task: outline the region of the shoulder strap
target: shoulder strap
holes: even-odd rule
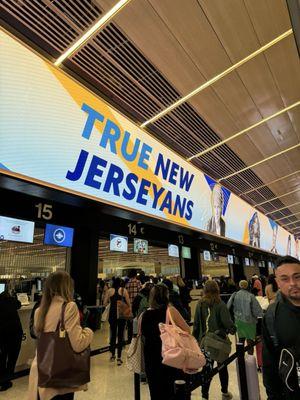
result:
[[[124,297],[125,288],[122,288],[122,293],[121,297],[122,295],[122,299],[125,303],[126,302],[125,295]]]
[[[269,306],[268,310],[265,316],[265,320],[266,324],[270,337],[271,340],[275,348],[279,348],[279,342],[275,327],[275,323],[276,313],[278,308],[279,302],[277,301]]]
[[[171,313],[170,308],[168,305],[166,312],[166,324],[170,324],[174,326],[177,326],[173,319]]]

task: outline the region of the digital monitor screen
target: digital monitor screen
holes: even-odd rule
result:
[[[179,247],[177,245],[169,244],[168,247],[168,255],[172,257],[176,257],[179,258]]]
[[[127,252],[128,252],[128,238],[126,237],[113,234],[110,234],[110,251]]]
[[[0,283],[0,294],[4,292],[5,290],[5,283]]]
[[[244,261],[245,262],[245,266],[249,266],[250,264],[249,258],[245,258]]]
[[[148,241],[144,239],[142,239],[134,238],[134,253],[143,254],[148,254]]]
[[[55,225],[50,224],[46,224],[45,232],[44,237],[44,244],[46,245],[50,245],[68,247],[72,247],[73,241],[74,230],[73,228]]]
[[[234,256],[232,255],[228,255],[227,258],[228,264],[234,264]]]
[[[34,222],[18,219],[0,216],[0,240],[14,241],[19,242],[33,243],[34,235]]]
[[[203,250],[203,257],[205,261],[211,261],[211,256],[210,252],[205,250],[204,252]]]
[[[191,259],[191,249],[190,247],[182,246],[182,258],[187,259]]]

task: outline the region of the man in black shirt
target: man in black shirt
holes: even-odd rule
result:
[[[264,383],[269,400],[300,400],[300,262],[295,258],[287,256],[279,259],[277,264],[276,273],[276,280],[280,290],[275,302],[269,306],[263,321],[263,377]]]

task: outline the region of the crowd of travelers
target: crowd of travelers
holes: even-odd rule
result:
[[[261,335],[263,339],[262,362],[263,380],[269,400],[300,400],[300,262],[291,256],[279,258],[274,274],[267,278],[255,275],[249,280],[245,279],[235,282],[230,278],[221,277],[217,279],[205,277],[193,286],[201,290],[194,291],[199,297],[192,299],[191,294],[192,284],[177,276],[171,278],[147,276],[132,269],[125,279],[116,276],[110,282],[100,281],[98,286],[100,302],[105,308],[110,329],[110,361],[123,365],[122,350],[135,338],[140,337],[144,368],[141,376],[148,385],[151,400],[163,399],[168,400],[174,399],[174,380],[179,379],[188,380],[188,375],[195,371],[184,368],[173,351],[171,336],[175,340],[179,332],[185,338],[188,349],[181,348],[186,357],[192,356],[200,362],[203,375],[207,377],[203,382],[201,388],[203,400],[208,400],[211,381],[209,374],[215,364],[219,366],[219,376],[222,400],[234,398],[229,390],[229,376],[227,367],[221,364],[229,356],[231,349],[230,335],[235,335],[238,341],[250,345],[249,355],[254,353],[254,341]],[[87,389],[89,379],[89,347],[93,338],[93,331],[83,323],[82,302],[74,301],[73,281],[67,272],[58,271],[49,275],[45,282],[42,299],[35,308],[32,318],[32,330],[37,343],[37,352],[30,369],[28,400],[73,399],[76,392]],[[11,380],[16,362],[16,348],[21,346],[22,330],[17,310],[21,304],[6,292],[0,294],[0,390],[5,391],[12,386]],[[193,340],[198,343],[198,350],[192,355]],[[197,301],[193,315],[191,309],[191,301]],[[172,330],[165,327],[169,324],[177,329]],[[256,346],[257,359],[261,350]],[[127,341],[123,340],[127,329]]]

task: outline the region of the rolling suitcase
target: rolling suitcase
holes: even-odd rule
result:
[[[256,346],[256,351],[257,365],[260,370],[261,370],[263,365],[262,360],[262,342],[259,342]]]
[[[258,376],[257,370],[257,366],[255,356],[250,355],[246,355],[245,358],[246,376],[247,380],[248,394],[248,399],[251,400],[260,400],[260,394]],[[242,400],[241,388],[241,384],[240,382],[238,364],[236,359],[236,366],[238,378],[239,396],[240,399]]]

